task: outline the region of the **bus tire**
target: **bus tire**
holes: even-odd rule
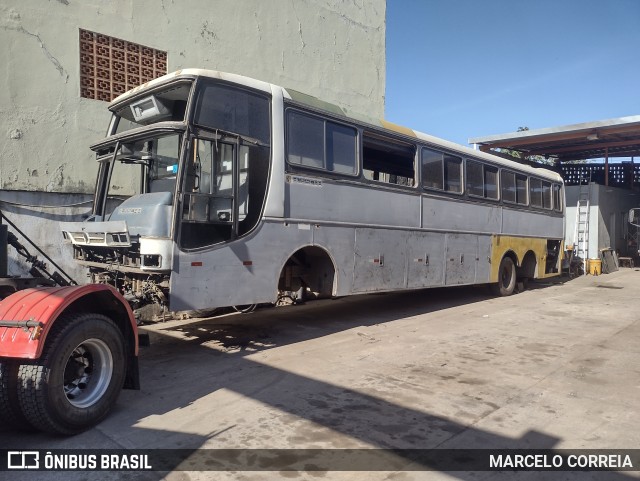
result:
[[[498,272],[498,282],[492,285],[493,293],[499,296],[510,296],[514,291],[516,283],[516,269],[513,261],[510,257],[506,256],[501,260]]]
[[[47,339],[42,355],[36,364],[20,366],[18,374],[18,398],[25,416],[35,428],[57,434],[72,435],[83,431],[97,424],[107,416],[115,403],[124,384],[126,364],[125,342],[121,332],[111,319],[103,315],[75,313],[57,321]]]

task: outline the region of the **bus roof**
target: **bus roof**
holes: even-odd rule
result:
[[[483,159],[498,164],[552,180],[562,182],[562,177],[557,173],[543,166],[539,168],[531,166],[477,150],[421,132],[380,119],[369,117],[349,110],[296,90],[283,87],[241,75],[206,69],[188,68],[176,71],[157,78],[132,89],[120,95],[111,102],[109,107],[112,111],[119,105],[141,92],[179,78],[209,77],[238,84],[271,94],[274,90],[281,90],[285,98],[298,103],[364,124],[365,124],[419,140],[430,145],[456,152],[462,155]]]

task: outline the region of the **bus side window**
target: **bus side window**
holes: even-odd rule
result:
[[[476,161],[466,160],[466,171],[467,193],[472,196],[496,200],[498,199],[497,176],[498,168]]]
[[[312,117],[293,111],[289,111],[287,115],[288,155],[288,162],[292,164],[320,169],[325,168],[324,155],[325,142],[324,137],[324,121],[320,119]]]
[[[529,202],[527,192],[527,176],[520,174],[516,174],[515,178],[516,184],[516,200],[517,204],[526,206]]]
[[[352,127],[309,115],[293,110],[287,110],[287,159],[289,164],[324,170],[340,174],[355,175],[357,171],[357,131]]]
[[[456,156],[445,154],[444,159],[444,169],[445,191],[461,194],[462,192],[462,158]]]
[[[502,197],[505,202],[514,203],[515,205],[517,197],[515,173],[503,170],[501,172],[501,179]]]
[[[504,170],[501,170],[500,178],[502,199],[508,203],[523,205],[528,205],[527,194],[527,176]]]
[[[429,189],[443,190],[447,192],[458,193],[462,192],[461,174],[462,164],[462,158],[427,148],[421,148],[422,175],[422,186]]]
[[[469,195],[477,197],[484,197],[483,165],[477,161],[466,160],[466,188]]]
[[[529,182],[530,192],[530,202],[532,207],[536,207],[540,208],[543,206],[542,191],[542,180],[534,178],[530,178]]]
[[[548,209],[552,209],[552,186],[550,182],[542,181],[542,192],[543,208]]]
[[[366,179],[387,183],[406,186],[415,186],[415,170],[414,166],[415,158],[415,145],[407,144],[386,137],[365,133],[363,137],[363,172]]]
[[[356,167],[357,161],[357,144],[356,140],[357,136],[356,130],[347,126],[327,121],[326,126],[326,168],[330,171],[342,174],[354,175],[357,171]]]
[[[498,170],[496,167],[485,165],[484,168],[484,175],[485,197],[489,199],[497,200],[499,199],[498,186]]]
[[[557,184],[553,184],[553,200],[554,210],[560,212],[562,212],[563,208],[562,195],[562,189],[561,185]]]
[[[442,190],[444,189],[443,156],[443,153],[431,150],[426,148],[421,148],[422,174],[422,183],[424,187]]]

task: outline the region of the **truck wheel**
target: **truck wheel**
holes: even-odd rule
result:
[[[5,360],[0,363],[0,424],[15,429],[28,430],[32,429],[31,425],[27,420],[21,411],[18,396],[18,372],[19,366],[15,361]]]
[[[508,296],[513,294],[516,283],[516,271],[514,262],[511,258],[505,256],[500,263],[498,273],[498,283],[491,286],[494,293],[499,296]]]
[[[108,317],[98,314],[80,314],[76,313],[57,320],[46,340],[42,355],[35,365],[20,365],[18,376],[18,397],[24,414],[34,427],[52,433],[69,435],[78,433],[91,427],[106,417],[115,403],[123,386],[125,378],[125,355],[124,340],[121,332]]]

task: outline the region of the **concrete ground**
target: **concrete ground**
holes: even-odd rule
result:
[[[123,391],[114,412],[96,428],[75,437],[64,438],[38,433],[12,432],[0,426],[0,449],[145,448],[478,448],[628,449],[640,447],[640,324],[639,320],[640,270],[626,269],[596,277],[586,276],[563,283],[537,283],[525,292],[506,298],[491,298],[484,288],[454,288],[352,297],[197,321],[170,322],[147,328],[153,345],[141,351],[142,391]],[[400,481],[442,479],[637,479],[640,473],[519,473],[403,471],[401,458],[398,470],[379,472],[218,472],[176,471],[162,473],[38,473],[38,479],[261,480],[269,479],[384,480]],[[0,473],[6,480],[35,479],[24,473]]]

